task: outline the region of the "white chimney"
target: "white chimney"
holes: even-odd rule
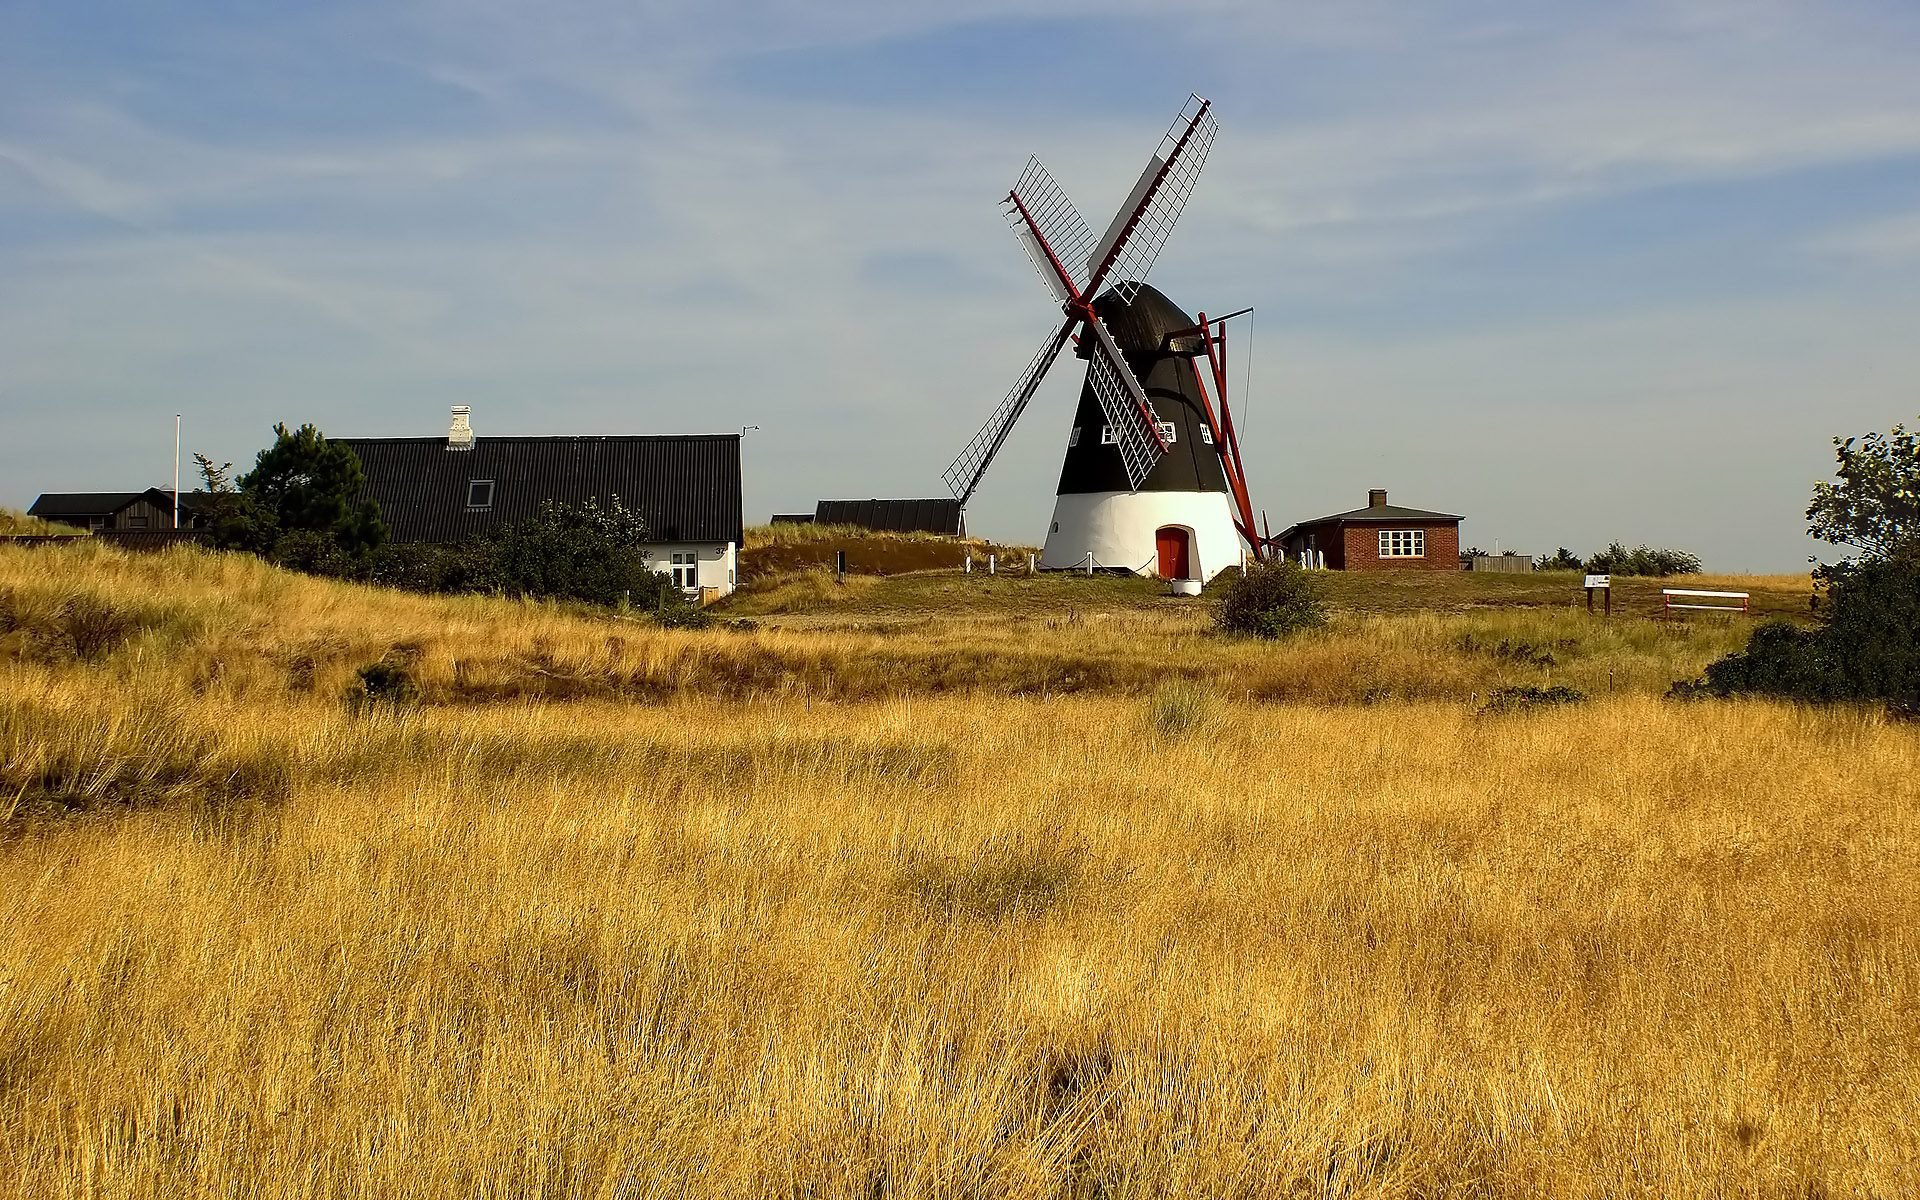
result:
[[[474,436],[470,423],[471,406],[451,406],[451,423],[448,438],[448,448],[455,450],[471,450],[474,443]]]

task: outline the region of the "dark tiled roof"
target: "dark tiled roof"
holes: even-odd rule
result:
[[[1350,511],[1299,522],[1298,526],[1335,522],[1396,522],[1419,521],[1457,521],[1465,518],[1455,514],[1450,514],[1391,505],[1365,507]]]
[[[40,495],[28,510],[29,515],[38,517],[59,516],[106,516],[116,512],[147,494],[143,491],[125,491],[121,492],[49,493]]]
[[[337,438],[357,453],[367,480],[367,492],[377,502],[394,542],[454,542],[534,516],[543,502],[577,503],[590,499],[604,503],[616,496],[645,519],[652,537],[665,542],[740,542],[742,522],[739,434],[655,436],[479,437],[468,450],[449,449],[445,438]],[[492,506],[479,511],[467,508],[468,483],[475,480],[493,480]]]
[[[817,505],[814,518],[817,523],[851,525],[878,531],[897,532],[926,532],[942,534],[958,534],[961,528],[961,512],[959,500],[950,498],[920,499],[820,500]]]

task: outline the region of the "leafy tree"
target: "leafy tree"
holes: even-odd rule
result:
[[[236,489],[231,477],[232,463],[215,464],[206,455],[196,452],[193,456],[208,497],[200,505],[212,545],[225,549],[239,549],[264,554],[271,550],[279,534],[276,523],[249,498]]]
[[[1885,700],[1909,707],[1920,706],[1920,553],[1902,551],[1888,557],[1847,564],[1830,572],[1831,591],[1821,627],[1805,631],[1783,622],[1771,622],[1756,628],[1746,649],[1712,663],[1699,683],[1679,686],[1679,693],[1702,691],[1719,696],[1748,693],[1811,701]]]
[[[358,555],[379,545],[387,535],[374,500],[360,498],[365,479],[357,457],[349,447],[329,441],[312,423],[290,432],[284,424],[275,424],[276,442],[258,454],[254,469],[239,479],[239,490],[250,508],[255,546],[269,534],[275,539],[295,533],[315,533],[331,539],[345,555]]]
[[[630,603],[652,609],[662,606],[672,585],[669,578],[651,569],[644,545],[648,533],[643,519],[615,498],[605,507],[590,499],[576,506],[546,502],[533,518],[502,528],[475,543],[471,586],[513,595],[575,599],[610,606]]]
[[[1535,561],[1538,570],[1562,570],[1575,571],[1582,570],[1585,565],[1584,560],[1565,547],[1559,547],[1552,556],[1542,555]]]
[[[1920,437],[1896,423],[1888,433],[1870,433],[1861,438],[1834,438],[1837,482],[1817,482],[1807,513],[1808,533],[1820,541],[1857,548],[1869,559],[1887,558],[1904,548],[1920,545]]]
[[[1293,562],[1282,561],[1249,565],[1241,576],[1229,583],[1215,615],[1216,626],[1224,632],[1274,639],[1325,625],[1327,620],[1320,580]]]

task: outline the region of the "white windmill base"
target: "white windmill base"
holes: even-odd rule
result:
[[[1157,574],[1159,561],[1158,536],[1161,529],[1170,527],[1186,531],[1188,548],[1187,576],[1204,581],[1241,562],[1242,544],[1232,518],[1228,497],[1225,492],[1121,491],[1115,492],[1059,494],[1039,566],[1044,570],[1086,570],[1090,552],[1094,569],[1122,569],[1141,574]]]

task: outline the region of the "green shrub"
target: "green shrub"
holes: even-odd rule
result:
[[[1920,704],[1920,554],[1827,568],[1831,589],[1822,626],[1808,631],[1777,621],[1756,628],[1746,649],[1712,663],[1694,689],[1714,695],[1756,694],[1811,701],[1883,700],[1901,706]]]
[[[384,659],[359,668],[355,683],[349,685],[347,699],[349,707],[357,711],[375,706],[408,707],[420,703],[421,689],[409,665],[402,661]]]
[[[1326,625],[1327,618],[1320,580],[1292,562],[1253,564],[1229,583],[1214,616],[1217,628],[1228,633],[1274,639]]]

